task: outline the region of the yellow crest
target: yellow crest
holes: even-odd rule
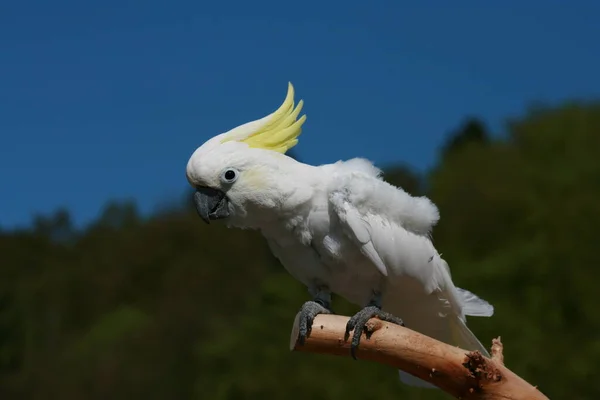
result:
[[[285,99],[282,105],[273,113],[263,119],[251,122],[235,129],[226,134],[222,142],[234,140],[248,144],[251,148],[257,148],[284,153],[294,146],[298,143],[298,137],[301,132],[301,128],[306,119],[306,114],[297,119],[303,105],[302,99],[294,107],[294,89],[292,84],[288,82],[288,91]],[[259,126],[241,138],[239,128],[248,128],[253,127],[258,124]]]

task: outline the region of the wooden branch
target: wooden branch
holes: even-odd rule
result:
[[[502,352],[503,348],[499,338],[494,340],[491,353],[493,358],[486,358],[481,353],[464,350],[441,342],[406,328],[374,318],[367,323],[368,337],[364,334],[356,354],[357,358],[382,363],[404,371],[433,384],[458,399],[513,400],[549,400],[544,394],[504,366]],[[299,315],[296,316],[291,335],[290,350],[296,351],[346,356],[350,356],[350,343],[344,340],[345,327],[349,318],[344,316],[320,314],[316,316],[312,326],[312,331],[302,346],[297,341]]]

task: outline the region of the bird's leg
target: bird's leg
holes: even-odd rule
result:
[[[367,305],[367,306],[351,317],[346,326],[345,339],[347,342],[350,332],[354,330],[351,345],[351,355],[356,360],[355,354],[360,342],[361,336],[365,330],[365,326],[369,319],[376,318],[402,326],[404,326],[403,320],[387,312],[381,310],[381,294],[378,292],[374,292],[372,299]],[[367,331],[367,339],[370,335]]]
[[[298,343],[303,346],[305,340],[310,334],[314,318],[319,314],[330,314],[331,312],[330,308],[331,298],[330,291],[326,288],[321,287],[317,288],[310,288],[309,290],[313,296],[313,300],[305,302],[300,309],[299,322],[299,328]]]

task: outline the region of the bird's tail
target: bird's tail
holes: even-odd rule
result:
[[[480,351],[485,357],[490,357],[488,351],[466,325],[465,321],[458,316],[448,316],[447,324],[446,337],[441,337],[436,339],[469,351]],[[493,315],[494,309],[489,303],[466,290],[457,288],[458,293],[462,302],[465,315],[472,316],[484,316],[488,317]],[[405,372],[399,371],[401,381],[407,385],[425,388],[435,388],[437,387],[427,382]]]

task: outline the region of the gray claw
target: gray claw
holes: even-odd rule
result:
[[[319,314],[329,314],[332,312],[321,304],[315,301],[308,301],[303,304],[300,311],[299,322],[299,329],[298,342],[300,345],[304,345],[306,339],[310,334],[314,318]]]
[[[361,335],[365,330],[365,326],[369,319],[375,317],[381,320],[399,325],[404,326],[403,320],[391,314],[381,310],[378,306],[367,306],[350,318],[346,326],[345,340],[348,340],[350,332],[354,330],[350,349],[352,357],[356,360],[356,351],[360,343]],[[367,336],[367,340],[370,336],[370,332],[365,332]]]

